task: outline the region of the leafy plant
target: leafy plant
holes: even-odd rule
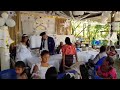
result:
[[[89,24],[83,21],[77,21],[79,22],[75,21],[71,21],[72,27],[72,34],[76,36],[77,37],[81,37],[81,36],[86,40],[84,41],[88,41],[88,39],[90,44],[90,42],[93,38],[94,36],[94,38],[99,40],[101,38],[106,38],[106,37],[109,33],[110,28],[109,24],[104,25],[98,24],[100,23],[95,24],[91,24],[95,22],[90,22]],[[104,31],[104,35],[103,32],[101,35],[101,31]]]

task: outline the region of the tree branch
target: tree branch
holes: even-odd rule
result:
[[[72,26],[73,31],[72,29],[72,34],[74,34],[74,32],[75,32],[77,27],[79,27],[81,22],[73,29],[73,28]]]
[[[80,35],[80,33],[84,31],[86,27],[87,26],[85,26],[82,31],[78,34],[76,36]]]

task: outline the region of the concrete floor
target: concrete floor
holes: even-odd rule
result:
[[[117,72],[117,78],[120,79],[120,59],[116,60],[115,61],[114,66]]]

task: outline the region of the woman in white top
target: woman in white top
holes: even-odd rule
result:
[[[100,50],[99,54],[97,54],[93,61],[95,65],[98,61],[100,61],[98,60],[105,56],[107,56],[106,49],[106,47],[105,46],[101,46],[100,49]]]
[[[16,50],[16,61],[23,61],[26,65],[26,59],[28,59],[32,57],[30,50],[28,48],[27,44],[28,40],[28,36],[25,34],[23,34],[22,39],[19,45],[17,45]]]
[[[45,79],[45,75],[49,67],[50,68],[51,67],[48,62],[48,61],[50,57],[50,55],[48,51],[47,50],[43,50],[41,53],[41,59],[42,59],[40,63],[37,63],[37,64],[33,66],[33,70],[32,68],[31,71],[34,75],[35,73],[38,74],[40,77],[40,79]],[[34,76],[33,77],[34,79]]]

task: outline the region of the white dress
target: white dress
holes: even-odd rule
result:
[[[32,55],[30,51],[27,47],[28,46],[26,46],[21,43],[17,46],[16,53],[16,61],[22,61],[26,64],[27,64],[26,61],[27,59],[32,58]]]
[[[44,67],[40,65],[42,64],[38,63],[36,64],[38,67],[38,71],[35,73],[39,74],[39,75],[41,79],[45,79],[45,75],[48,69],[48,68],[53,67],[51,65],[48,67]],[[31,74],[33,71],[33,67],[34,69],[35,64],[34,64],[31,69]]]

